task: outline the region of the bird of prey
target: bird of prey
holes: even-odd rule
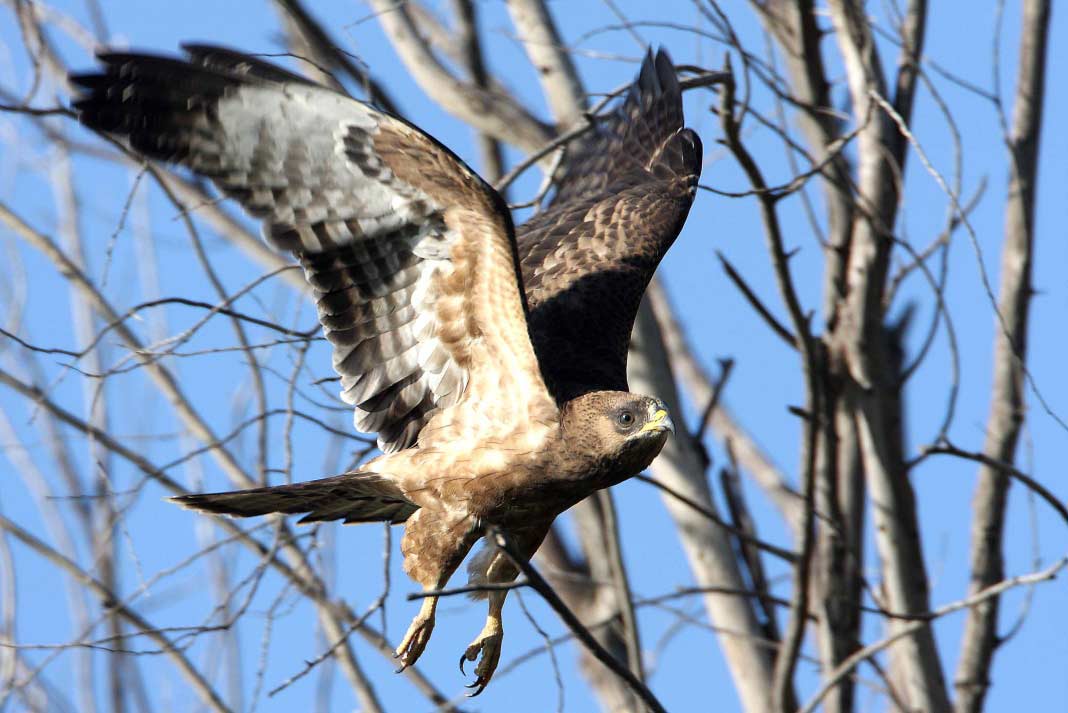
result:
[[[516,233],[507,207],[499,195],[446,147],[403,120],[251,56],[213,46],[186,45],[184,59],[118,51],[99,54],[103,70],[71,77],[82,90],[74,103],[83,125],[126,138],[134,149],[152,158],[178,163],[209,179],[261,221],[269,243],[296,254],[315,293],[320,320],[358,430],[377,434],[381,455],[344,474],[304,483],[174,498],[187,508],[242,517],[275,513],[304,514],[301,523],[324,521],[405,523],[402,545],[405,571],[428,591],[440,590],[490,525],[506,533],[521,557],[531,558],[556,516],[586,496],[640,472],[657,456],[674,426],[661,400],[627,392],[625,372],[627,342],[640,297],[656,265],[680,229],[693,197],[702,154],[696,135],[682,127],[681,99],[672,64],[664,52],[646,58],[638,80],[619,109],[574,148],[551,205]],[[460,659],[476,662],[476,694],[488,683],[500,658],[504,591],[492,591],[485,627]],[[402,669],[418,660],[433,630],[437,596],[428,596],[396,650]],[[504,552],[489,546],[468,565],[475,584],[511,582],[519,571]]]

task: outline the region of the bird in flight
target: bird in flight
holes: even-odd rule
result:
[[[127,138],[132,148],[151,158],[180,164],[205,177],[262,221],[265,238],[276,248],[295,253],[315,294],[319,317],[358,430],[377,434],[381,455],[342,475],[295,484],[173,498],[186,508],[241,517],[278,513],[303,514],[300,523],[327,521],[404,523],[402,549],[406,572],[427,591],[439,591],[491,525],[506,534],[519,557],[531,558],[557,515],[589,495],[641,472],[658,455],[674,426],[661,400],[628,392],[625,369],[630,332],[644,288],[685,221],[701,169],[701,144],[695,133],[682,127],[681,93],[667,53],[648,54],[625,100],[571,146],[551,204],[516,231],[503,198],[448,149],[408,122],[252,56],[214,46],[186,45],[184,58],[117,52],[100,53],[101,70],[71,77],[81,91],[74,104],[81,122],[94,130]],[[476,694],[486,687],[500,658],[506,590],[485,592],[490,607],[485,626],[460,659],[476,663]],[[395,652],[403,669],[418,660],[432,633],[438,597],[427,596]],[[468,565],[473,585],[511,582],[519,571],[506,553],[490,544]]]

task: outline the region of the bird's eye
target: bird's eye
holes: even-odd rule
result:
[[[617,416],[617,423],[624,428],[629,428],[634,424],[635,420],[634,414],[629,411],[621,411]]]

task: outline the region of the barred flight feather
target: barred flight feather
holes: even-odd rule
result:
[[[504,312],[511,320],[480,325],[482,307],[468,305],[473,279],[452,280],[454,254],[462,240],[498,242],[507,247],[493,257],[507,260],[506,274],[516,275],[511,222],[501,199],[448,150],[418,130],[367,105],[317,85],[280,68],[224,48],[190,44],[189,61],[134,53],[101,53],[104,72],[71,77],[85,92],[74,102],[84,123],[96,129],[128,136],[132,146],[151,157],[178,162],[207,177],[262,221],[264,235],[273,246],[296,253],[315,292],[321,324],[334,350],[333,365],[342,378],[342,399],[353,405],[356,428],[378,434],[379,448],[388,454],[413,446],[430,418],[464,399],[471,369],[502,367],[490,354],[509,354],[514,363],[532,365],[534,382],[541,383],[528,337],[519,289],[515,281],[492,296],[517,306]],[[448,211],[460,207],[490,230],[463,235],[445,219]],[[501,348],[472,353],[467,341],[499,333]],[[441,316],[471,307],[471,319],[444,323]],[[526,378],[519,368],[504,379],[521,393],[531,389],[517,384]],[[477,401],[497,394],[470,395],[477,412]],[[483,273],[487,279],[498,279],[491,269]]]

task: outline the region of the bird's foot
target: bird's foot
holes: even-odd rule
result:
[[[401,664],[395,673],[400,673],[417,661],[423,652],[431,636],[434,625],[434,615],[433,611],[420,610],[419,614],[414,618],[399,646],[395,649],[394,658],[399,659]]]
[[[465,674],[464,667],[465,662],[473,662],[480,658],[474,672],[477,677],[475,681],[466,687],[476,689],[467,695],[471,697],[479,695],[486,687],[493,675],[499,662],[503,637],[503,629],[499,619],[491,616],[480,634],[466,650],[460,660],[460,671]]]

